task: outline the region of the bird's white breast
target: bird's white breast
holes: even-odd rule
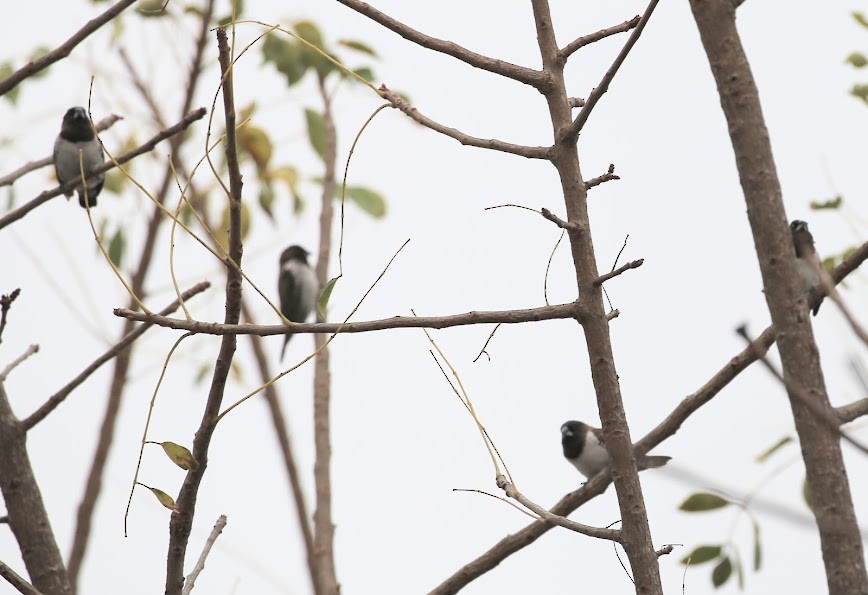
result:
[[[609,457],[605,446],[601,443],[593,432],[589,432],[586,438],[582,451],[579,456],[574,459],[569,460],[585,477],[591,478],[609,464]]]
[[[296,260],[291,260],[282,264],[282,270],[290,273],[299,285],[299,310],[305,312],[313,312],[319,295],[319,285],[314,271],[311,267]]]

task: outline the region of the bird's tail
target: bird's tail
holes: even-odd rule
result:
[[[87,196],[87,201],[90,205],[91,209],[97,205],[96,193],[89,189]],[[79,191],[78,193],[79,203],[82,208],[87,208],[87,206],[84,191]]]
[[[644,455],[639,457],[637,461],[640,470],[645,469],[662,467],[672,458],[668,456],[650,456]]]
[[[288,333],[285,337],[283,345],[280,356],[280,361],[282,361],[284,357],[286,348],[290,339],[293,336],[289,334]]]

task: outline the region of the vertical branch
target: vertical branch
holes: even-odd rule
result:
[[[314,552],[321,595],[339,595],[339,586],[336,575],[333,546],[334,538],[334,527],[331,514],[330,441],[330,386],[329,353],[323,334],[315,334],[315,340],[318,351],[314,366],[314,426],[315,454],[314,473],[316,504],[314,515]],[[330,259],[336,172],[336,132],[331,107],[331,100],[326,90],[324,77],[319,76],[319,88],[323,100],[325,129],[325,171],[321,203],[319,251],[316,267],[316,275],[321,288],[328,280],[328,268]]]
[[[268,384],[264,390],[265,400],[271,414],[272,421],[286,470],[294,500],[299,525],[303,535],[310,577],[315,595],[319,595],[321,591],[319,585],[314,552],[313,537],[306,504],[299,474],[293,452],[291,438],[287,430],[287,423],[279,401],[278,396],[273,384]],[[273,378],[262,343],[262,337],[255,335],[249,335],[253,353],[263,383],[267,383]],[[246,303],[242,301],[242,314],[247,322],[253,321]]]
[[[169,528],[169,544],[167,560],[166,595],[180,595],[184,584],[183,566],[193,520],[198,491],[207,466],[208,451],[223,398],[237,343],[237,335],[226,335],[222,337],[203,416],[193,441],[192,455],[199,464],[195,470],[188,471],[176,501],[176,510],[172,513]],[[242,180],[238,163],[235,113],[231,57],[225,29],[217,28],[217,37],[222,78],[222,90],[226,127],[226,158],[229,175],[229,228],[228,259],[240,267],[242,258],[241,221],[241,202]],[[240,319],[242,278],[238,269],[226,262],[227,279],[224,322],[236,325]]]
[[[608,323],[603,303],[601,286],[594,283],[598,275],[587,206],[587,190],[581,174],[576,142],[568,133],[572,124],[570,103],[563,74],[564,63],[559,57],[548,0],[532,0],[538,41],[544,69],[552,84],[543,90],[548,105],[555,141],[551,159],[559,174],[569,222],[574,225],[568,230],[579,293],[579,314],[587,346],[593,382],[606,443],[611,459],[611,467],[621,515],[623,544],[632,568],[637,594],[663,594],[658,563],[652,540],[615,366]]]
[[[102,479],[112,445],[115,427],[132,358],[132,346],[118,354],[115,359],[107,402],[96,446],[81,501],[77,510],[76,523],[68,566],[69,579],[74,591],[89,541],[96,504],[102,488]],[[213,15],[215,0],[208,0],[202,13],[200,27],[186,85],[187,90],[181,110],[182,117],[189,112],[199,84],[209,25]],[[139,261],[130,283],[132,293],[142,298],[146,295],[145,282],[155,250],[158,230],[165,218],[159,207],[155,205],[149,220]],[[160,204],[164,202],[173,181],[172,167],[167,166],[161,186],[155,196]],[[178,134],[169,139],[171,160],[177,163],[180,159],[180,149],[188,135]],[[120,333],[120,337],[126,336],[134,330],[135,323],[127,319]],[[132,300],[129,307],[135,309],[139,306]]]
[[[763,281],[765,296],[774,328],[787,386],[800,386],[815,399],[815,403],[832,414],[802,286],[797,273],[790,234],[768,133],[762,112],[757,89],[735,23],[735,7],[730,0],[690,0],[691,7],[718,89],[721,105],[727,121]],[[868,585],[863,548],[837,432],[831,429],[792,392],[788,390],[789,398],[800,443],[819,533],[829,593],[833,595],[868,594]]]
[[[0,381],[0,454],[0,488],[7,511],[8,524],[17,542],[33,587],[46,594],[70,595],[72,591],[64,563],[52,531],[50,523],[30,461],[26,446],[26,431],[23,424],[13,413],[6,393],[4,384]]]

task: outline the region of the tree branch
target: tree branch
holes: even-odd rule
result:
[[[206,560],[216,540],[222,532],[227,523],[227,517],[224,515],[220,515],[213,528],[205,544],[198,560],[193,569],[187,577],[182,591],[182,595],[188,595],[192,592],[195,582],[199,575],[204,569]]]
[[[606,173],[591,179],[584,182],[587,190],[606,182],[616,180],[620,180],[620,177],[614,173],[615,165],[611,163]]]
[[[537,159],[548,159],[551,149],[550,147],[532,146],[519,145],[495,139],[484,139],[468,135],[456,129],[441,124],[421,114],[417,109],[406,102],[402,97],[382,84],[378,93],[394,107],[418,123],[433,130],[458,141],[463,145],[472,146],[514,154],[528,158]]]
[[[585,46],[613,35],[631,30],[637,26],[641,18],[638,14],[634,17],[618,25],[603,29],[591,34],[578,38],[570,43],[558,52],[561,61],[565,62],[569,56],[579,49]]]
[[[23,578],[16,573],[11,568],[1,561],[0,562],[0,575],[10,583],[20,593],[24,595],[43,595]]]
[[[389,318],[369,321],[338,323],[295,323],[290,327],[283,325],[228,324],[213,322],[202,322],[183,319],[170,318],[156,314],[149,314],[125,308],[118,308],[113,311],[115,315],[132,321],[153,323],[159,326],[201,334],[223,335],[228,334],[253,334],[263,336],[299,333],[354,333],[403,328],[446,328],[465,325],[489,323],[503,323],[510,324],[577,317],[576,302],[558,305],[519,310],[493,311],[473,311],[461,314],[428,317],[396,316]]]
[[[90,35],[109,22],[137,0],[120,0],[100,15],[90,21],[65,42],[54,50],[36,60],[30,62],[0,82],[0,96],[4,95],[14,88],[22,81],[46,68],[52,64],[68,56],[75,47]]]
[[[125,336],[117,343],[100,356],[72,380],[53,395],[40,407],[21,422],[26,432],[46,417],[58,406],[77,388],[105,363],[114,358],[152,327],[153,323],[146,322]],[[195,285],[181,294],[183,300],[187,301],[210,287],[210,282],[205,281]],[[167,315],[180,308],[180,301],[176,300],[160,311],[160,315]]]
[[[152,151],[161,141],[174,136],[188,128],[194,122],[202,118],[207,113],[205,108],[200,108],[186,114],[183,119],[176,124],[159,132],[149,140],[138,147],[116,158],[117,164],[123,164],[140,155]],[[31,211],[51,199],[75,188],[80,181],[74,180],[65,184],[43,192],[35,198],[0,218],[0,229],[22,218]],[[92,174],[102,173],[116,167],[115,162],[107,161],[93,168]]]
[[[60,553],[31,463],[26,444],[27,436],[24,428],[13,412],[4,385],[0,382],[0,478],[0,488],[7,511],[8,521],[34,589],[50,595],[71,595],[72,591],[63,559]]]
[[[573,521],[563,516],[556,515],[536,504],[519,492],[515,485],[508,481],[505,476],[499,475],[496,480],[498,486],[503,490],[507,497],[514,499],[546,521],[554,525],[560,526],[581,534],[600,539],[608,540],[620,543],[621,534],[619,530],[595,527]]]
[[[616,269],[600,276],[594,280],[594,285],[601,285],[606,281],[623,273],[628,270],[638,268],[644,264],[644,259],[639,259],[627,263]]]
[[[491,58],[471,51],[452,42],[439,39],[426,35],[379,11],[365,2],[357,0],[337,0],[342,4],[352,9],[398,34],[404,38],[423,47],[451,56],[472,66],[502,76],[539,88],[547,84],[547,76],[542,72],[500,60]]]
[[[180,595],[184,584],[183,566],[192,526],[198,492],[207,466],[208,452],[218,416],[237,343],[237,336],[232,333],[223,336],[215,365],[208,397],[201,421],[194,438],[192,453],[199,466],[188,471],[176,501],[176,509],[171,516],[169,530],[169,543],[167,560],[166,595]],[[228,259],[237,266],[226,265],[227,277],[226,285],[225,320],[226,324],[237,324],[240,318],[242,277],[239,270],[242,257],[241,220],[242,180],[238,163],[232,63],[225,29],[217,28],[217,37],[222,78],[222,90],[226,131],[226,161],[229,174],[229,226]]]
[[[651,0],[640,20],[612,65],[606,72],[598,85],[593,89],[572,125],[565,131],[559,141],[565,143],[574,141],[587,121],[590,114],[601,97],[608,89],[609,85],[638,39],[660,0]]]

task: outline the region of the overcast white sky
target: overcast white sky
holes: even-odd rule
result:
[[[768,322],[751,236],[718,98],[687,2],[663,2],[580,137],[584,177],[601,175],[612,162],[622,179],[591,191],[592,230],[601,270],[608,270],[629,233],[622,261],[645,258],[645,265],[606,284],[620,317],[611,324],[615,355],[632,436],[640,438],[743,347],[733,329],[745,321],[758,334]],[[431,360],[422,331],[400,330],[339,337],[333,344],[333,485],[338,575],[345,593],[424,593],[529,520],[509,506],[452,488],[496,490],[489,460],[472,423]],[[332,297],[330,319],[342,320],[406,238],[411,241],[353,319],[362,320],[415,312],[428,315],[543,305],[543,272],[560,230],[525,210],[484,208],[509,202],[564,213],[555,171],[548,164],[462,146],[389,111],[379,115],[361,139],[350,168],[350,183],[375,187],[387,197],[390,213],[380,222],[348,207],[342,280]],[[739,27],[760,89],[789,217],[808,219],[822,255],[834,254],[866,237],[865,144],[868,108],[846,92],[862,75],[843,64],[848,53],[868,47],[868,35],[848,15],[859,3],[832,1],[804,7],[749,0],[739,10]],[[753,457],[793,429],[787,400],[764,370],[751,367],[656,451],[673,456],[672,468],[642,474],[654,542],[684,544],[660,563],[666,592],[711,593],[710,566],[684,571],[678,560],[697,544],[733,541],[748,567],[752,550],[750,523],[732,511],[693,516],[676,511],[687,494],[713,484],[744,495],[780,467],[785,468],[760,491],[763,497],[808,518],[800,496],[804,469],[793,445],[762,466]],[[37,342],[41,351],[13,372],[5,384],[17,413],[28,414],[115,341],[122,323],[111,314],[128,299],[95,247],[87,219],[75,202],[56,199],[0,233],[0,293],[21,287],[0,347],[0,366]],[[582,479],[561,457],[558,426],[569,418],[599,424],[581,328],[568,320],[501,328],[487,349],[492,359],[471,363],[492,330],[487,326],[436,331],[523,493],[546,506],[577,487]],[[230,519],[194,592],[220,595],[309,593],[294,511],[265,406],[255,398],[225,419],[215,436],[187,558],[191,565],[219,513]],[[353,37],[374,46],[382,58],[373,65],[380,81],[407,94],[424,114],[467,133],[535,145],[551,143],[546,103],[534,90],[417,47],[334,2],[247,0],[245,17],[286,26],[303,17],[318,23],[330,41]],[[169,513],[141,489],[134,496],[129,538],[123,538],[123,516],[147,408],[163,360],[178,332],[152,329],[137,349],[79,592],[149,594],[163,590]],[[24,84],[16,108],[0,101],[0,175],[49,154],[65,109],[86,104],[89,76],[95,74],[94,116],[116,113],[126,118],[104,136],[110,148],[155,133],[147,110],[132,91],[110,47],[110,27],[86,41],[44,78]],[[66,555],[108,388],[110,366],[105,366],[29,435],[29,448],[61,548]],[[633,592],[609,544],[555,529],[465,589],[465,593]],[[540,67],[529,2],[376,0],[374,6],[418,29],[506,61]],[[236,70],[236,103],[259,105],[253,122],[268,129],[276,145],[275,163],[294,164],[312,177],[322,172],[307,143],[302,108],[317,105],[312,84],[288,90],[255,49]],[[765,567],[746,574],[746,592],[824,592],[825,577],[813,527],[760,513]],[[190,22],[175,27],[129,14],[117,34],[143,70],[170,118],[176,118],[188,66]],[[158,401],[150,438],[190,444],[208,388],[192,379],[217,354],[217,338],[189,339],[175,356]],[[310,208],[295,218],[282,194],[275,224],[257,212],[243,258],[246,271],[265,290],[276,293],[277,256],[287,244],[316,245],[315,186],[303,188]],[[35,45],[56,46],[105,6],[42,1],[8,6],[5,59],[22,60]],[[865,355],[834,308],[826,303],[814,323],[830,394],[836,406],[864,396],[848,363]],[[559,44],[642,13],[644,2],[584,3],[554,1],[553,10]],[[199,245],[181,237],[176,244],[180,285],[211,279],[215,287],[190,304],[196,319],[222,320],[222,269]],[[312,505],[311,366],[279,382]],[[96,221],[129,232],[129,255],[135,260],[150,201],[131,189],[101,196]],[[585,98],[627,38],[620,35],[575,54],[567,73],[571,93]],[[336,99],[341,164],[359,127],[382,100],[363,87],[344,86]],[[146,451],[141,480],[175,494],[183,474],[156,451]],[[563,246],[554,257],[548,288],[553,304],[575,300],[574,270]],[[150,277],[148,305],[157,310],[172,299],[166,233]],[[854,500],[865,527],[868,461],[845,445]],[[619,518],[613,489],[572,515],[586,524],[607,525]],[[259,385],[244,338],[229,402]],[[55,184],[47,168],[21,180],[12,188],[17,205]],[[136,163],[132,172],[153,187],[162,175],[166,144]],[[807,203],[841,193],[849,203],[847,214],[810,212]],[[861,272],[844,293],[865,321],[866,277]],[[207,52],[213,75],[201,88],[195,105],[209,106],[217,86],[215,41]],[[0,530],[0,559],[24,574],[12,535]],[[291,342],[286,361],[303,359],[313,345],[309,336]],[[239,44],[250,42],[263,28],[248,24],[238,28]],[[206,126],[199,124],[190,148],[201,152]],[[277,322],[264,303],[255,302],[259,320]],[[675,476],[696,473],[710,483],[685,484]],[[371,62],[344,51],[350,67]],[[275,361],[282,339],[266,342]]]

